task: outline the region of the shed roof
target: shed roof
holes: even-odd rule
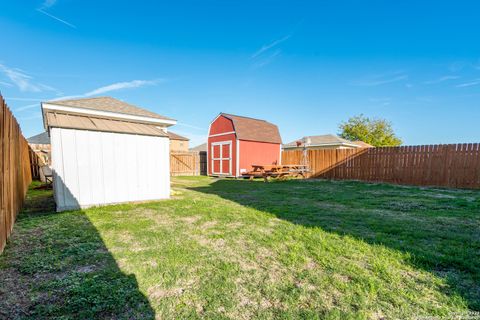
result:
[[[173,140],[189,141],[190,139],[187,138],[177,134],[171,131],[168,131],[167,134],[170,139]]]
[[[49,127],[53,127],[73,129],[98,131],[107,132],[123,133],[154,136],[167,137],[167,134],[162,130],[152,125],[130,122],[85,116],[48,112],[46,115],[46,119]]]
[[[144,109],[127,103],[111,97],[96,97],[92,98],[72,99],[65,100],[61,100],[47,101],[48,104],[55,105],[79,108],[100,111],[119,113],[129,115],[148,117],[153,118],[167,120],[173,120],[173,119],[166,117]]]
[[[47,131],[42,133],[38,134],[27,139],[28,143],[33,144],[50,144],[50,138]]]
[[[223,113],[221,115],[231,120],[233,123],[234,128],[238,139],[242,140],[246,140],[262,142],[273,143],[277,143],[281,144],[282,142],[278,127],[271,123],[264,120]]]
[[[344,145],[355,146],[355,143],[332,134],[325,134],[327,135],[307,136],[303,137],[299,139],[286,144],[282,147],[287,148],[293,148],[297,147],[297,141],[302,141],[307,138],[309,138],[311,142],[310,141],[310,146],[334,145]]]

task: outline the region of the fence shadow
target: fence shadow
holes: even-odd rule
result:
[[[293,180],[281,182],[263,183],[223,179],[216,181],[208,186],[194,187],[190,189],[203,193],[216,195],[244,206],[256,209],[273,214],[279,218],[306,227],[319,227],[326,231],[342,235],[348,235],[374,245],[382,245],[409,254],[408,263],[415,268],[425,270],[445,279],[448,285],[443,289],[448,296],[462,296],[472,310],[480,310],[480,272],[478,215],[480,211],[480,201],[469,203],[468,200],[456,202],[446,196],[439,195],[431,201],[423,201],[419,193],[428,191],[414,187],[407,188],[393,185],[367,184],[359,182],[339,182],[307,180]],[[474,193],[478,200],[480,195],[477,191],[464,191]],[[413,190],[410,196],[406,190]],[[452,211],[458,208],[458,213]],[[454,218],[459,218],[453,224]]]
[[[52,190],[37,190],[30,188],[24,208],[19,217],[13,234],[4,252],[0,257],[0,318],[8,319],[27,318],[69,318],[96,319],[100,318],[115,319],[155,319],[155,314],[146,297],[139,289],[135,275],[123,272],[103,241],[101,235],[82,210],[56,213]]]

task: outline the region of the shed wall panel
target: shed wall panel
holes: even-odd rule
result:
[[[169,161],[169,140],[165,137],[146,136],[59,128],[51,128],[52,146],[52,164],[53,168],[55,197],[58,211],[87,207],[97,205],[135,201],[153,200],[168,198],[170,194]]]
[[[281,159],[280,146],[279,144],[250,141],[239,140],[240,147],[239,168],[240,174],[244,171],[249,171],[253,169],[251,166],[253,164],[263,165],[274,164],[280,164]]]

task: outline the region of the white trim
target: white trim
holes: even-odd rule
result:
[[[82,108],[56,105],[45,103],[41,103],[42,109],[45,110],[55,110],[74,113],[79,114],[91,115],[104,116],[112,118],[123,119],[128,120],[141,121],[150,123],[161,124],[173,125],[178,122],[175,120],[161,119],[143,116],[129,115],[120,113]]]
[[[232,174],[232,140],[227,140],[229,141],[223,141],[215,142],[211,143],[211,150],[212,154],[211,158],[212,174],[219,175],[224,175],[231,176]],[[223,173],[223,161],[228,159],[229,163],[229,172],[227,173]],[[223,146],[225,146],[226,145],[230,146],[229,147],[229,157],[227,158],[223,158]],[[214,158],[214,146],[218,146],[216,145],[220,146],[219,154],[220,158]],[[220,172],[214,172],[214,161],[220,161],[220,167],[219,165]]]
[[[228,132],[222,133],[210,135],[207,137],[215,137],[225,135],[231,134],[235,134],[235,131],[232,131]]]
[[[280,143],[279,148],[279,159],[278,163],[279,161],[278,165],[282,165],[282,146]]]
[[[240,157],[240,140],[238,139],[236,139],[236,177],[239,177],[240,175],[240,165],[239,161]]]

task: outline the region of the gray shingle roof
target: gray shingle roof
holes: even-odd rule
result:
[[[111,97],[96,97],[94,98],[71,99],[65,100],[61,100],[47,101],[48,104],[64,106],[87,109],[99,111],[103,111],[119,113],[130,115],[141,116],[159,119],[168,120],[173,120],[173,119],[166,117],[144,109],[127,103]]]
[[[191,150],[188,151],[196,152],[200,152],[205,151],[206,153],[207,149],[207,143],[202,143],[204,144],[201,144],[195,147],[189,149]]]
[[[50,144],[50,138],[47,132],[43,132],[43,133],[38,134],[27,139],[28,143],[33,144]]]
[[[290,148],[297,147],[296,141],[304,141],[304,139],[309,138],[311,139],[310,146],[334,145],[354,145],[354,143],[348,140],[342,138],[335,135],[329,134],[325,135],[309,136],[307,136],[291,142],[284,145],[283,147],[286,148]]]

